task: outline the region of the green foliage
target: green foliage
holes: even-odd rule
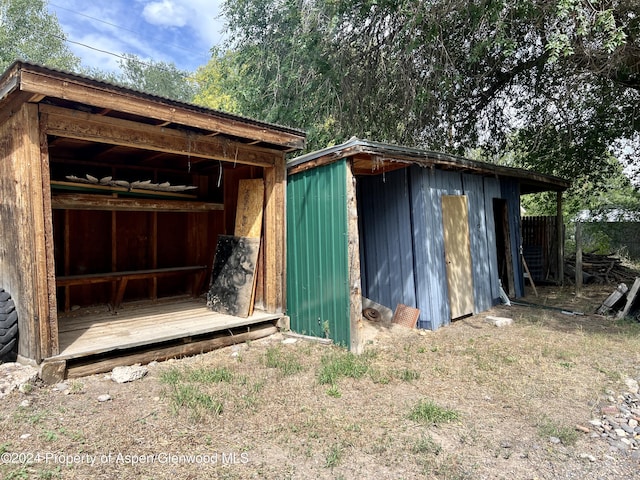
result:
[[[241,79],[237,71],[234,63],[233,52],[221,52],[215,48],[212,51],[212,57],[206,65],[200,67],[195,74],[195,80],[198,86],[198,91],[194,98],[194,103],[210,108],[224,111],[230,113],[240,113],[239,102],[235,95],[239,91]]]
[[[0,0],[0,71],[4,71],[14,60],[21,59],[55,68],[73,71],[79,67],[80,61],[69,49],[65,42],[66,36],[59,24],[56,16],[48,13],[46,0]]]
[[[414,421],[422,423],[438,425],[438,424],[450,422],[457,420],[459,418],[459,414],[455,411],[443,408],[429,400],[422,400],[412,408],[409,414],[409,418]]]
[[[414,443],[411,448],[411,452],[414,454],[427,454],[438,455],[443,451],[442,446],[435,441],[430,435],[424,435]]]
[[[169,397],[172,409],[175,414],[184,409],[193,421],[199,421],[204,414],[212,413],[218,415],[223,412],[223,404],[202,388],[203,385],[231,381],[233,377],[231,372],[224,367],[213,368],[182,369],[175,367],[163,372],[160,376],[160,381],[169,387],[165,394]]]
[[[339,443],[332,445],[326,455],[325,464],[325,468],[333,468],[339,465],[342,459],[344,452],[343,446]]]
[[[340,398],[342,395],[340,391],[336,385],[330,385],[332,386],[328,389],[326,393],[330,396],[334,398]]]
[[[345,377],[358,379],[363,377],[370,370],[370,356],[366,354],[360,355],[355,355],[350,352],[339,351],[325,356],[321,359],[321,364],[318,376],[318,380],[320,384],[336,384],[340,378]]]
[[[542,438],[554,437],[558,438],[565,445],[569,446],[575,444],[578,438],[578,434],[575,428],[561,425],[545,417],[538,425],[538,433]]]
[[[147,93],[183,102],[192,102],[197,92],[197,85],[192,75],[188,72],[180,70],[172,63],[149,60],[144,60],[133,54],[124,54],[120,61],[121,73],[113,78],[116,82],[128,87]]]
[[[570,220],[575,219],[581,211],[588,210],[594,218],[602,215],[606,216],[616,211],[640,212],[640,193],[631,183],[630,179],[623,172],[621,164],[611,155],[607,155],[600,165],[595,166],[592,172],[579,173],[580,163],[576,161],[571,170],[557,173],[573,179],[572,188],[564,195],[563,206],[563,215]],[[522,205],[527,215],[555,215],[556,209],[556,193],[545,192],[540,194],[522,196]],[[523,166],[534,168],[537,165],[521,162]]]
[[[640,35],[640,21],[635,0],[624,0],[610,4],[581,0],[470,2],[460,0],[424,2],[416,0],[351,2],[344,0],[318,0],[307,2],[284,0],[225,1],[224,13],[229,22],[229,38],[239,82],[232,89],[240,111],[250,116],[307,129],[309,150],[341,142],[353,136],[456,153],[480,147],[485,159],[493,160],[498,152],[513,151],[512,166],[523,166],[592,185],[594,196],[615,172],[611,168],[610,149],[617,141],[633,138],[640,128],[637,106],[640,101],[640,65],[635,54]]]
[[[267,348],[265,356],[265,365],[270,368],[277,368],[283,375],[287,376],[295,374],[303,370],[303,366],[299,361],[292,353],[284,351],[277,346]]]
[[[173,407],[176,412],[183,407],[187,409],[191,414],[192,418],[196,420],[200,418],[204,412],[209,412],[217,414],[221,414],[223,410],[223,406],[221,402],[215,399],[210,395],[204,392],[197,386],[190,384],[179,384],[173,387],[171,395],[171,399]]]
[[[410,382],[416,380],[420,378],[420,374],[418,371],[406,368],[397,372],[396,374],[399,379],[404,381],[406,382]]]
[[[229,369],[225,367],[221,367],[207,368],[203,367],[201,368],[194,369],[189,372],[187,377],[189,381],[200,383],[210,383],[231,382],[233,375]]]

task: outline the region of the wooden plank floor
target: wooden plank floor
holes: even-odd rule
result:
[[[110,351],[126,349],[235,328],[280,318],[282,314],[270,314],[256,310],[252,316],[244,318],[216,313],[209,310],[203,300],[190,298],[181,298],[176,300],[125,304],[114,314],[105,307],[86,308],[58,316],[60,353],[52,359],[69,359],[98,354]]]

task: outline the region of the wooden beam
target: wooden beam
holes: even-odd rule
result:
[[[41,112],[45,114],[43,127],[48,134],[63,137],[72,138],[181,155],[266,167],[272,166],[281,155],[279,151],[247,145],[222,138],[214,138],[203,135],[129,121],[46,105],[40,105]]]
[[[582,296],[583,278],[583,265],[582,234],[582,224],[579,220],[576,224],[575,238],[576,244],[576,261],[575,278],[576,296]]]
[[[556,222],[557,228],[557,264],[558,262],[557,270],[558,278],[557,280],[560,285],[564,285],[564,231],[563,214],[562,210],[563,206],[562,198],[563,196],[561,191],[558,191],[556,195],[557,203],[557,218]]]
[[[360,265],[360,254],[358,224],[358,213],[356,191],[356,179],[352,171],[352,163],[348,162],[345,166],[346,170],[347,218],[348,233],[349,277],[350,307],[350,351],[356,354],[361,354],[364,350],[364,343],[362,309],[361,274]]]
[[[40,182],[36,187],[41,191],[42,199],[42,213],[37,215],[42,215],[42,231],[37,234],[43,236],[44,246],[44,273],[45,279],[43,286],[46,290],[48,309],[46,317],[42,319],[43,323],[41,335],[48,337],[46,341],[47,345],[43,350],[43,358],[59,354],[57,307],[57,298],[55,280],[54,239],[53,228],[53,215],[51,203],[50,172],[50,167],[47,138],[45,132],[39,127],[40,153],[40,174],[35,179]],[[37,115],[37,109],[33,108],[33,113]]]
[[[286,281],[285,272],[286,242],[285,207],[285,175],[284,158],[273,167],[264,170],[265,186],[264,235],[263,243],[264,247],[264,302],[266,311],[270,313],[282,312],[285,306],[285,297]]]
[[[251,121],[233,116],[179,104],[145,96],[120,88],[53,72],[36,72],[23,66],[20,77],[20,88],[25,91],[77,102],[101,108],[108,104],[115,110],[137,115],[231,135],[298,149],[305,148],[305,134],[280,130],[275,126]]]
[[[86,363],[74,364],[69,365],[67,373],[68,378],[78,377],[110,371],[116,366],[129,365],[136,363],[146,364],[152,361],[162,361],[171,358],[200,354],[208,351],[265,337],[277,333],[278,329],[271,324],[255,327],[249,331],[233,335],[225,334],[219,335],[213,338],[186,343],[181,345],[164,347],[158,346],[147,351],[136,353],[121,353],[113,358],[90,361]]]
[[[205,202],[173,200],[138,198],[120,198],[103,195],[85,194],[64,194],[53,196],[52,201],[52,209],[89,210],[118,211],[181,212],[206,212],[216,210],[224,210],[223,204]]]

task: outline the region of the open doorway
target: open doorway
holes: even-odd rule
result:
[[[515,287],[512,256],[511,242],[507,201],[499,198],[493,198],[493,208],[495,231],[497,258],[499,277],[503,288],[509,296],[515,296]]]

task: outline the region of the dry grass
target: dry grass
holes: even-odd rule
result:
[[[340,349],[308,343],[282,344],[279,335],[240,346],[236,357],[230,349],[157,365],[144,380],[120,386],[99,375],[75,381],[69,396],[45,387],[37,387],[28,395],[16,393],[2,400],[0,452],[52,455],[49,462],[0,465],[1,478],[338,478],[432,478],[436,479],[629,478],[639,469],[638,462],[611,451],[604,441],[575,433],[575,424],[585,425],[597,412],[607,390],[622,391],[625,377],[640,378],[640,324],[620,322],[596,316],[568,316],[557,311],[526,307],[498,308],[490,313],[515,318],[514,327],[497,329],[484,322],[484,315],[469,318],[424,336],[405,329],[381,330],[363,357],[355,357]],[[574,299],[569,290],[545,289],[545,297],[527,299],[572,310],[593,311],[610,291],[591,289],[580,299]],[[54,454],[97,455],[95,465],[52,463]],[[114,397],[110,402],[98,403],[95,398],[105,392]],[[551,434],[564,442],[556,445],[549,442]],[[596,463],[582,458],[580,454],[594,455]],[[19,405],[26,398],[32,403],[27,408]],[[131,463],[145,458],[155,463]],[[192,461],[183,456],[201,454]]]

